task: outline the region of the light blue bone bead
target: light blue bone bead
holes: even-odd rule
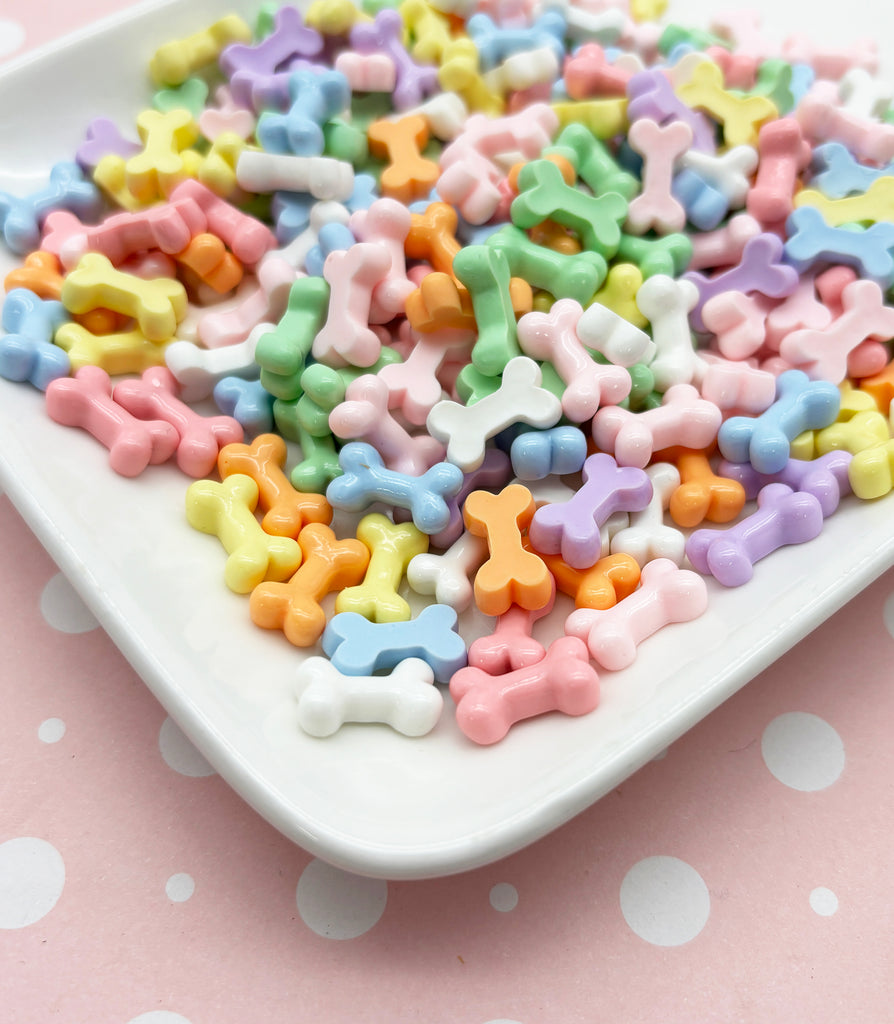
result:
[[[230,376],[221,379],[215,386],[213,392],[214,401],[221,412],[236,419],[250,438],[273,431],[273,406],[274,398],[261,384],[259,380],[246,380],[238,377]]]
[[[865,192],[878,178],[894,176],[894,162],[878,168],[865,165],[856,160],[850,152],[843,144],[836,142],[828,142],[816,147],[813,151],[811,165],[813,172],[811,186],[816,188],[830,199],[841,199],[853,193]]]
[[[568,425],[540,431],[535,430],[522,432],[511,443],[510,456],[514,474],[519,479],[525,481],[541,480],[552,474],[561,475],[578,472],[582,467],[587,456],[587,443],[585,435],[578,427]]]
[[[894,282],[894,224],[886,221],[876,223],[864,230],[829,226],[818,209],[807,205],[793,210],[786,222],[787,239],[784,245],[785,261],[802,274],[819,262],[832,262],[853,267],[864,277],[874,281],[886,291]]]
[[[314,276],[322,276],[325,260],[331,252],[339,250],[346,250],[355,244],[356,238],[347,226],[336,222],[332,222],[324,225],[320,230],[318,236],[319,242],[310,248],[305,259],[305,268],[308,274]]]
[[[690,168],[685,168],[673,177],[671,193],[684,206],[688,222],[703,232],[712,230],[718,226],[729,211],[729,201],[720,191],[715,188],[702,176]]]
[[[548,10],[527,27],[500,27],[487,14],[477,13],[468,19],[466,29],[476,46],[482,69],[487,70],[496,66],[514,53],[536,49],[547,46],[553,50],[560,65],[564,58],[564,39],[566,27],[565,17],[557,10]]]
[[[68,315],[61,302],[41,299],[27,288],[14,288],[8,294],[4,302],[0,322],[7,333],[0,338],[0,377],[17,382],[29,382],[43,392],[52,380],[70,375],[70,361],[67,353],[53,343],[55,330],[68,320]]]
[[[287,113],[265,112],[259,117],[256,134],[262,147],[272,153],[290,153],[303,156],[315,156],[323,153],[325,143],[322,124],[343,111],[350,103],[350,88],[344,75],[338,71],[328,70],[318,73],[302,70],[291,73],[289,80],[289,93],[292,104]]]

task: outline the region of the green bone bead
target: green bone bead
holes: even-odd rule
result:
[[[635,264],[639,269],[644,279],[660,274],[677,277],[688,267],[693,251],[692,241],[686,234],[674,233],[659,237],[644,237],[628,235],[622,233],[616,257],[622,261]]]
[[[384,366],[402,361],[400,354],[394,349],[383,345],[378,361],[368,367],[349,366],[334,368],[324,363],[312,363],[307,366],[301,376],[302,391],[313,401],[328,412],[344,401],[347,388],[354,380],[365,374],[377,374]]]
[[[275,27],[275,16],[280,6],[277,0],[267,0],[261,6],[256,17],[254,34],[257,41],[265,38],[272,33]]]
[[[196,77],[189,77],[180,86],[161,89],[154,94],[152,102],[155,109],[163,113],[176,109],[187,109],[194,119],[198,118],[205,106],[209,90],[207,83],[203,79]]]
[[[298,279],[292,284],[285,313],[273,329],[261,336],[256,347],[255,360],[260,368],[260,377],[263,387],[277,398],[288,400],[298,398],[302,392],[300,380],[315,337],[321,328],[327,314],[330,288],[322,277],[309,276]]]
[[[607,192],[616,192],[628,201],[639,193],[641,186],[638,178],[619,166],[604,143],[582,124],[569,124],[559,133],[555,146],[543,152],[545,156],[555,151],[566,155],[574,167],[579,177],[597,195]]]
[[[456,392],[462,402],[469,406],[494,393],[500,387],[500,377],[483,374],[470,363],[463,367],[456,379]],[[538,363],[542,372],[542,380],[540,386],[561,399],[567,386],[550,362]]]
[[[607,273],[607,263],[598,253],[585,251],[577,255],[568,255],[534,243],[523,230],[508,223],[489,236],[485,244],[504,253],[507,259],[511,276],[524,278],[536,289],[544,289],[554,298],[572,298],[584,305],[603,282]]]
[[[301,447],[304,458],[293,469],[290,474],[291,483],[296,490],[324,494],[330,482],[343,473],[339,463],[334,439],[331,434],[324,436],[314,436],[299,426],[297,440]]]
[[[315,437],[324,437],[332,433],[329,424],[329,410],[321,406],[305,393],[296,401],[295,410],[298,426],[302,428]]]
[[[483,374],[494,377],[499,376],[510,359],[522,354],[517,338],[516,320],[509,292],[511,274],[508,261],[504,253],[486,245],[469,245],[458,251],[453,262],[453,272],[457,279],[468,289],[477,326],[478,336],[471,353],[472,364]]]
[[[757,70],[755,84],[751,91],[741,95],[763,95],[769,98],[777,108],[780,117],[789,113],[795,108],[795,99],[790,87],[793,73],[791,64],[781,59],[775,58],[762,61]]]
[[[566,184],[558,165],[548,160],[538,159],[527,163],[518,175],[519,194],[513,201],[510,208],[510,218],[517,227],[529,229],[546,220],[551,219],[574,231],[585,248],[598,253],[608,260],[617,250],[621,235],[620,225],[627,216],[628,202],[619,194],[611,191],[595,197]]]
[[[323,125],[324,151],[326,155],[349,163],[356,168],[366,164],[369,158],[368,143],[366,133],[362,131],[354,124],[341,118],[334,118]]]
[[[286,439],[295,442],[299,441],[301,428],[298,418],[298,404],[301,398],[288,400],[276,398],[273,402],[273,417],[276,430]]]
[[[657,47],[660,53],[665,56],[671,52],[677,45],[685,43],[700,51],[713,46],[718,46],[728,50],[732,49],[732,45],[729,40],[724,39],[708,31],[697,28],[686,27],[675,24],[669,24],[664,29],[658,41]]]

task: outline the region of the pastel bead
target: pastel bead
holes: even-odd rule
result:
[[[487,557],[488,551],[485,540],[463,530],[443,554],[421,553],[412,558],[407,568],[407,581],[412,589],[420,595],[433,596],[437,604],[448,606],[461,613],[472,603],[473,589],[471,578]]]
[[[492,675],[498,675],[534,664],[542,660],[546,653],[542,644],[532,635],[534,623],[551,612],[554,606],[555,586],[549,601],[540,609],[530,610],[514,604],[497,617],[497,621],[492,633],[475,639],[468,647],[468,664]]]
[[[44,392],[51,380],[69,375],[70,359],[62,349],[53,344],[54,336],[67,319],[67,313],[60,302],[50,299],[42,299],[26,288],[11,288],[4,299],[0,324],[7,333],[0,340],[0,376],[13,381],[28,381]]]
[[[651,229],[663,234],[680,231],[686,223],[686,211],[672,193],[671,184],[675,164],[692,143],[692,129],[684,122],[672,122],[665,126],[644,118],[636,121],[631,125],[628,135],[628,144],[643,157],[642,192],[630,200],[625,225],[629,232],[640,235]]]
[[[724,477],[737,482],[743,489],[748,499],[754,499],[768,483],[783,483],[794,491],[811,493],[817,500],[824,517],[831,515],[837,508],[842,497],[851,492],[850,469],[853,459],[851,452],[836,450],[807,461],[791,458],[779,472],[772,474],[761,474],[750,464],[721,461],[719,468]]]
[[[81,169],[75,162],[57,162],[51,169],[46,186],[24,197],[17,197],[7,192],[0,192],[0,225],[6,245],[15,253],[24,255],[38,248],[41,240],[41,228],[48,215],[55,210],[66,210],[88,220],[98,216],[102,205],[101,194],[94,184],[86,179]]]
[[[541,479],[552,474],[562,475],[578,472],[583,466],[586,456],[586,438],[582,431],[572,426],[563,427],[559,426],[545,431],[531,431],[520,434],[512,443],[510,454],[514,474],[522,481]]]
[[[241,17],[231,14],[214,22],[203,30],[186,37],[169,42],[156,50],[150,61],[149,68],[153,79],[157,84],[176,85],[186,80],[190,75],[216,60],[225,48],[237,42],[247,43],[251,38],[251,30]]]
[[[632,556],[641,568],[647,563],[658,558],[666,558],[678,565],[684,561],[686,539],[682,532],[664,522],[664,513],[672,496],[680,482],[680,475],[676,467],[664,461],[648,466],[646,473],[652,485],[652,497],[644,509],[630,512],[629,525],[615,534],[611,539],[611,554],[625,553]]]

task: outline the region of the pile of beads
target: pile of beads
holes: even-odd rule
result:
[[[74,161],[56,164],[44,189],[24,198],[0,193],[0,230],[25,265],[6,276],[0,375],[44,390],[50,418],[88,431],[108,448],[111,468],[127,477],[172,459],[187,476],[186,520],[225,547],[225,584],[247,598],[251,621],[302,649],[295,689],[302,729],[326,737],[348,722],[380,721],[409,736],[431,732],[443,711],[440,683],[448,684],[460,730],[478,744],[498,742],[516,722],[550,711],[586,715],[599,705],[600,674],[630,667],[641,642],[665,626],[702,615],[714,582],[739,587],[772,550],[812,540],[848,493],[873,499],[891,491],[894,308],[885,301],[894,282],[894,134],[872,44],[828,52],[794,39],[774,46],[748,14],[717,16],[708,32],[658,24],[662,3],[403,0],[399,7],[317,0],[307,9],[262,7],[254,31],[235,14],[157,50],[148,66],[159,91],[129,133],[101,117],[90,124]],[[491,633],[466,645],[457,622],[470,605],[496,620]],[[546,649],[531,631],[562,600],[576,606]],[[434,601],[414,617],[406,587]],[[332,526],[343,512],[355,515],[354,537]],[[289,441],[302,453],[288,473]]]

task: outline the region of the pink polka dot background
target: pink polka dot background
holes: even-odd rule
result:
[[[179,731],[108,639],[4,496],[0,498],[0,648],[2,659],[0,866],[0,1020],[26,1024],[54,1020],[100,1024],[277,1024],[294,1021],[453,1024],[572,1024],[576,1022],[826,1022],[891,1020],[894,877],[889,867],[894,801],[894,749],[889,736],[894,713],[894,570],[881,579],[667,751],[578,818],[528,849],[483,869],[431,882],[387,882],[353,876],[312,857],[279,835],[235,795]],[[109,0],[74,5],[54,0],[28,5],[17,0],[0,12],[0,61],[121,7]]]

